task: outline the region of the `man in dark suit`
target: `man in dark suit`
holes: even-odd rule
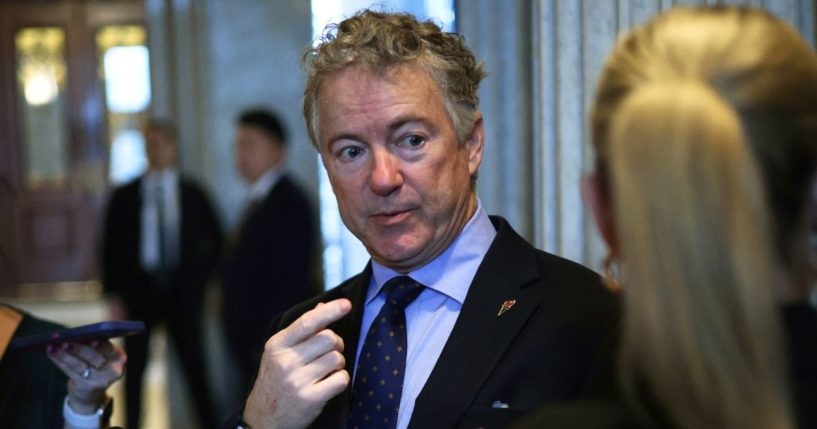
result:
[[[311,265],[316,237],[311,206],[306,196],[284,170],[287,140],[286,131],[281,121],[272,112],[262,109],[250,109],[239,115],[236,133],[236,153],[238,171],[250,187],[244,211],[225,264],[222,278],[223,318],[227,344],[232,355],[238,364],[241,394],[245,395],[255,374],[271,317],[312,296],[316,290],[311,284]]]
[[[142,320],[146,325],[146,335],[126,337],[125,344],[129,359],[126,370],[127,427],[137,429],[141,410],[142,377],[147,362],[149,337],[152,327],[160,321],[166,322],[169,338],[176,345],[201,426],[211,427],[215,419],[205,368],[202,329],[202,315],[206,282],[218,259],[222,241],[221,228],[211,204],[203,191],[191,180],[180,175],[177,170],[178,146],[175,126],[167,120],[151,119],[145,129],[145,142],[149,168],[146,174],[114,191],[108,206],[104,229],[102,260],[103,282],[106,293],[110,296],[115,317]]]
[[[237,424],[252,427],[360,427],[395,428],[501,427],[544,402],[576,400],[596,369],[596,356],[617,322],[617,299],[602,286],[597,275],[584,267],[533,248],[500,217],[489,217],[477,198],[475,183],[483,152],[483,123],[476,92],[485,72],[459,36],[443,32],[432,22],[419,23],[410,15],[363,11],[339,24],[334,35],[307,52],[307,84],[304,107],[308,130],[327,170],[345,224],[365,244],[372,260],[363,272],[330,291],[283,314],[274,323],[272,337],[267,341],[256,381]]]

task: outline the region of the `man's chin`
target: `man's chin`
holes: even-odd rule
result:
[[[377,249],[370,249],[370,253],[375,261],[397,271],[406,272],[423,265],[421,251],[423,246],[396,247],[392,245],[388,246],[382,246]]]

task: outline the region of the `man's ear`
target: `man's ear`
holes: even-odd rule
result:
[[[610,252],[610,256],[617,258],[619,253],[615,223],[615,218],[612,204],[605,192],[599,176],[595,173],[590,173],[583,178],[582,183],[582,195],[586,208],[591,214],[602,237],[606,243]]]
[[[276,168],[280,168],[284,163],[286,159],[287,153],[287,147],[280,142],[277,141],[272,143],[273,150],[272,154],[273,158],[273,166]]]
[[[477,111],[475,116],[476,118],[475,122],[470,132],[466,138],[464,148],[466,151],[468,159],[469,171],[472,177],[476,174],[481,163],[484,140],[483,118],[481,112]]]

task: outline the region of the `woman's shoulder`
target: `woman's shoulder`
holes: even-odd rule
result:
[[[47,320],[41,319],[21,309],[5,303],[0,303],[0,307],[8,309],[20,314],[22,317],[18,326],[14,332],[14,338],[46,332],[64,328],[64,326]]]

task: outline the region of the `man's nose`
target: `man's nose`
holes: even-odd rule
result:
[[[374,193],[383,196],[388,195],[397,189],[402,185],[403,181],[401,170],[401,162],[397,157],[386,150],[375,150],[372,159],[372,167],[370,179],[370,187]]]

